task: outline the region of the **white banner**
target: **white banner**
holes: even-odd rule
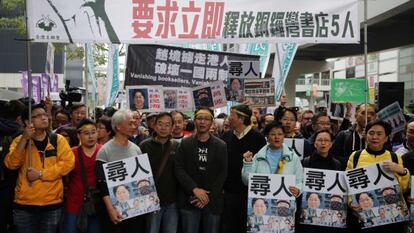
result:
[[[352,205],[361,208],[358,212],[359,220],[362,228],[368,228],[398,222],[407,221],[409,217],[408,209],[403,199],[398,181],[392,172],[385,170],[382,162],[379,163],[346,171],[346,180],[349,192],[352,198]]]
[[[71,43],[82,42],[142,44],[155,43],[238,43],[280,42],[317,43],[359,43],[358,0],[292,0],[288,1],[278,0],[245,1],[241,0],[228,1],[220,0],[201,0],[197,1],[175,0],[138,0],[130,1],[38,0],[27,0],[27,6],[29,35],[36,42],[52,42]]]
[[[304,189],[302,195],[302,204],[301,202],[302,209],[299,222],[303,224],[327,226],[341,228],[346,228],[347,192],[347,188],[345,180],[344,172],[319,169],[314,169],[304,168]]]
[[[295,219],[296,201],[294,196],[289,190],[289,186],[295,186],[295,175],[262,174],[252,173],[249,176],[247,214],[247,233],[260,232],[274,232],[295,233]]]
[[[154,180],[151,168],[147,154],[142,154],[127,159],[110,162],[103,165],[104,171],[111,200],[113,205],[120,214],[122,215],[123,219],[126,219],[158,210],[160,209],[160,202],[157,194]]]

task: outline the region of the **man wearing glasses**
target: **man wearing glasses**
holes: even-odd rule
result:
[[[178,212],[176,204],[176,195],[177,183],[174,174],[174,156],[178,142],[171,140],[171,137],[174,126],[173,116],[169,113],[163,112],[157,115],[155,121],[155,129],[156,135],[143,141],[139,146],[143,153],[147,153],[152,168],[152,172],[155,176],[155,183],[161,206],[161,210],[148,215],[147,222],[147,233],[156,233],[160,232],[167,233],[173,233],[177,232],[178,218]]]
[[[49,134],[47,132],[49,125],[48,115],[43,104],[32,105],[31,111],[32,115],[31,124],[29,121],[29,110],[22,112],[22,119],[26,125],[22,135],[14,139],[10,147],[10,151],[7,155],[4,162],[6,167],[12,170],[19,170],[18,178],[16,188],[14,214],[14,222],[18,233],[27,232],[38,232],[53,233],[57,231],[58,224],[61,214],[61,206],[63,202],[63,188],[62,177],[68,174],[74,167],[74,156],[65,138],[61,135]],[[29,155],[29,143],[31,143],[31,158]],[[56,146],[53,145],[52,140],[57,140]]]
[[[189,233],[198,232],[201,220],[203,223],[203,232],[216,233],[219,231],[220,219],[220,215],[223,210],[223,187],[227,174],[227,151],[225,142],[215,136],[211,135],[209,131],[214,119],[214,113],[211,109],[205,108],[200,108],[195,113],[195,124],[197,133],[190,137],[183,138],[182,142],[178,147],[176,155],[175,168],[175,175],[180,187],[178,189],[178,203],[181,215],[182,233]]]

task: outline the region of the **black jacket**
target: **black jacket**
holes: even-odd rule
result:
[[[189,199],[193,194],[192,190],[197,187],[200,187],[199,183],[202,183],[202,178],[199,170],[198,169],[198,141],[196,135],[184,138],[178,147],[175,158],[175,175],[180,187],[178,187],[177,200],[179,207],[187,209],[196,208],[189,203]],[[206,208],[208,208],[215,214],[220,214],[223,209],[223,186],[227,176],[227,151],[225,142],[214,136],[212,134],[207,142],[208,146],[207,164],[205,184],[205,189],[210,192],[209,197],[210,201]]]
[[[168,204],[176,202],[176,196],[177,184],[176,179],[174,175],[174,158],[176,150],[178,143],[170,140],[166,143],[162,144],[157,141],[152,137],[147,139],[140,143],[139,147],[143,153],[147,153],[152,170],[158,195],[160,199],[161,205]],[[169,150],[169,157],[167,162],[159,178],[157,180],[157,175],[163,160],[166,155],[167,149]]]

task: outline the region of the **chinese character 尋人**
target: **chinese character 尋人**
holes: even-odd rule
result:
[[[148,174],[149,172],[149,170],[145,169],[140,163],[138,157],[135,157],[135,169],[132,175],[133,179],[137,174],[139,170],[141,170],[145,173]]]
[[[268,192],[270,192],[270,183],[269,183],[271,179],[267,176],[257,175],[255,175],[251,177],[251,182],[250,191],[257,195],[259,194],[259,195],[263,196],[267,195]]]
[[[377,170],[378,170],[378,174],[376,180],[374,182],[375,185],[378,184],[381,179],[381,177],[384,177],[389,180],[392,181],[394,180],[394,178],[389,176],[381,169],[380,164],[376,164]]]
[[[254,75],[255,76],[259,75],[254,71],[253,66],[253,62],[250,62],[250,66],[248,71],[243,75],[248,76],[248,75],[251,71]]]
[[[277,195],[283,190],[287,196],[288,195],[289,197],[293,196],[286,186],[284,181],[285,179],[286,178],[282,176],[281,179],[281,184],[278,190],[274,193],[273,192],[273,196],[276,196]]]
[[[234,76],[240,76],[243,72],[243,70],[242,65],[244,65],[240,62],[230,62],[229,73],[233,75]]]
[[[308,171],[306,175],[307,175],[305,183],[305,186],[307,186],[311,189],[317,190],[320,191],[324,186],[325,188],[325,181],[324,177],[327,175],[322,171]]]
[[[338,186],[338,187],[342,192],[346,192],[346,190],[341,184],[339,180],[339,175],[341,174],[337,173],[336,172],[336,177],[335,181],[332,186],[328,187],[327,190],[330,191],[335,187]]]
[[[125,177],[128,176],[128,175],[127,171],[125,167],[125,162],[121,161],[116,161],[118,162],[115,162],[108,164],[107,168],[106,166],[108,176],[108,180],[112,180],[113,182],[126,180],[125,179]]]
[[[371,183],[367,174],[366,173],[366,168],[365,170],[362,166],[361,168],[355,169],[347,173],[346,176],[348,176],[349,184],[349,186],[354,188],[356,189],[360,188],[364,188],[368,187],[368,184]]]

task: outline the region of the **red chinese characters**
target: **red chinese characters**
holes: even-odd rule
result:
[[[154,0],[133,0],[133,21],[132,25],[134,32],[135,33],[134,38],[151,38],[150,34],[152,30],[153,25],[152,20],[153,22],[154,10]]]

